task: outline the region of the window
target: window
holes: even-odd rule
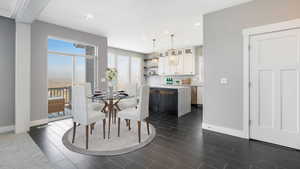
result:
[[[118,56],[117,58],[117,62],[118,78],[118,88],[125,88],[127,83],[128,85],[130,82],[130,73],[129,75],[130,67],[130,57],[128,56]]]
[[[73,80],[73,57],[71,56],[65,56],[63,57],[59,55],[49,54],[48,57],[48,87],[51,88],[59,88],[68,87],[72,86]]]
[[[141,83],[141,58],[137,57],[131,57],[131,83],[137,84]]]
[[[87,82],[91,83],[94,88],[97,84],[97,75],[98,71],[96,71],[99,64],[97,61],[96,51],[97,47],[82,44],[74,43],[66,41],[49,38],[48,41],[48,96],[50,101],[48,101],[48,117],[52,120],[57,120],[63,117],[72,117],[71,104],[71,89],[74,84],[83,84]],[[61,104],[65,104],[63,106]],[[56,105],[60,104],[59,106]]]
[[[86,82],[90,82],[94,87],[95,83],[95,71],[94,67],[96,67],[94,62],[95,58],[95,47],[74,43],[69,42],[50,38],[48,40],[48,84],[49,88],[66,87],[72,86],[74,84],[82,84]]]
[[[116,58],[114,54],[110,53],[108,53],[108,68],[116,68]]]
[[[121,89],[125,88],[127,84],[140,84],[141,82],[141,76],[142,62],[142,58],[137,56],[133,56],[114,54],[116,53],[109,52],[108,55],[108,67],[111,68],[117,68],[118,72],[118,81],[117,86],[120,90]]]
[[[87,79],[86,78],[86,73],[87,75],[86,68],[86,61],[85,57],[76,57],[75,68],[75,82],[79,84],[81,84],[85,83]]]

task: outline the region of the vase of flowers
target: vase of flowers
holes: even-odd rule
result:
[[[117,80],[117,70],[114,68],[107,68],[106,71],[106,79],[108,83],[108,96],[111,97],[113,96],[113,89]]]

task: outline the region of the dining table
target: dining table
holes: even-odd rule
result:
[[[116,124],[117,112],[121,110],[118,105],[118,104],[121,100],[126,99],[132,98],[135,96],[132,96],[128,95],[125,91],[114,91],[111,93],[109,93],[105,91],[95,91],[95,93],[91,96],[88,97],[94,101],[100,101],[104,103],[104,107],[101,110],[101,112],[104,112],[108,118],[108,139],[110,139],[110,132],[111,124],[113,123]]]

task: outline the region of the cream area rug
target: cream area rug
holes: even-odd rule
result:
[[[28,134],[17,134],[19,135],[11,134],[0,134],[0,169],[50,169],[52,168],[48,160],[31,138]]]
[[[150,136],[147,132],[146,123],[142,121],[141,130],[141,143],[138,142],[138,135],[137,122],[133,121],[131,123],[131,130],[129,131],[126,125],[125,121],[121,121],[120,133],[120,137],[118,137],[117,132],[117,124],[112,124],[111,129],[110,140],[107,136],[108,130],[108,126],[106,123],[106,137],[107,138],[103,139],[103,127],[102,121],[96,123],[95,128],[92,135],[89,135],[89,147],[87,151],[85,148],[85,126],[77,127],[76,132],[75,142],[76,143],[72,144],[72,140],[73,128],[72,128],[65,133],[63,137],[63,143],[66,147],[72,151],[84,154],[91,155],[107,156],[125,154],[136,150],[145,146],[151,142],[155,138],[156,132],[154,127],[150,123]]]

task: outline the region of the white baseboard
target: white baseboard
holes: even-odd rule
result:
[[[233,136],[237,137],[244,138],[248,139],[245,135],[243,131],[242,130],[238,130],[224,127],[213,125],[205,123],[202,123],[202,127],[203,129],[212,131],[224,134]]]
[[[3,126],[1,127],[0,125],[0,133],[2,133],[13,132],[14,130],[14,125],[9,125],[11,126]]]
[[[48,123],[48,119],[41,119],[39,120],[31,121],[30,123],[30,127],[39,126],[40,125],[47,124]]]
[[[9,125],[11,126],[0,126],[0,133],[2,133],[13,132],[15,128],[15,126],[13,125]],[[48,123],[48,119],[40,119],[42,120],[31,121],[30,123],[30,127],[41,125],[46,124]]]

